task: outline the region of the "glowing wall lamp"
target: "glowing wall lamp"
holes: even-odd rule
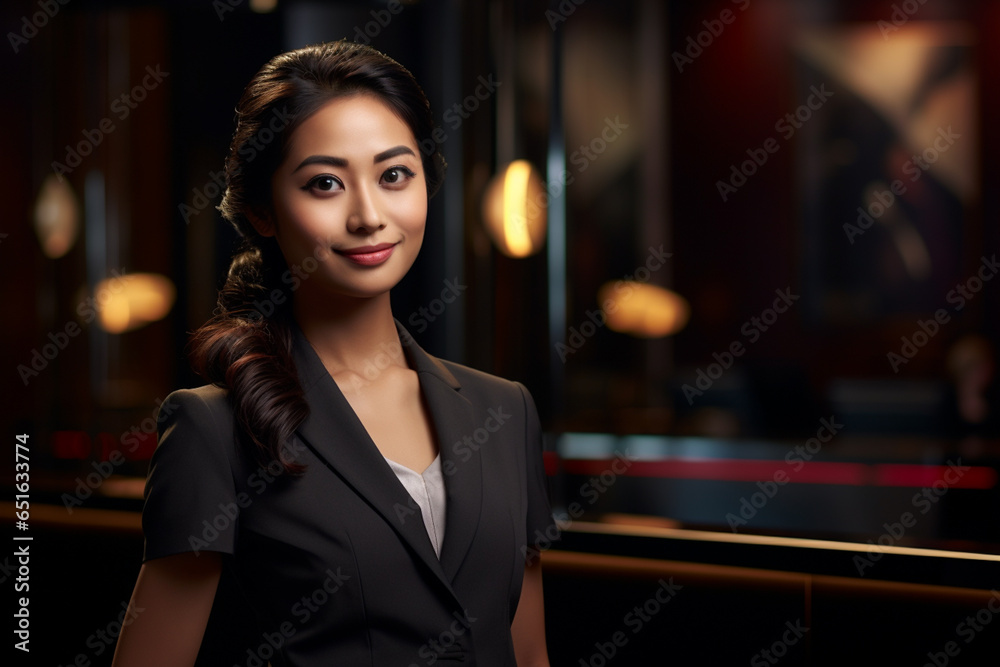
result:
[[[176,291],[171,281],[162,275],[147,273],[132,273],[103,280],[96,285],[94,300],[99,306],[99,321],[101,328],[110,333],[121,333],[133,330],[161,319],[168,313],[174,302]]]
[[[690,307],[685,299],[673,291],[645,283],[630,281],[624,282],[614,281],[606,283],[599,289],[598,297],[607,318],[607,326],[612,330],[644,338],[656,338],[674,334],[683,328],[689,319]]]
[[[541,249],[546,233],[546,198],[544,184],[536,171],[527,160],[516,160],[495,176],[489,184],[485,193],[483,211],[486,230],[499,250],[507,256],[518,258],[526,257]]]
[[[252,11],[256,13],[269,13],[274,11],[278,5],[277,0],[250,0],[249,6]]]
[[[79,226],[79,211],[76,200],[68,181],[54,174],[49,174],[43,182],[34,209],[34,227],[45,256],[54,259],[61,257],[69,251],[77,238]]]

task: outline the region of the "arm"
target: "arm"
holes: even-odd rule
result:
[[[519,603],[511,628],[517,664],[520,667],[549,667],[545,633],[541,562],[541,558],[534,558],[526,565]]]
[[[141,567],[114,655],[113,667],[187,667],[195,664],[221,573],[221,553],[203,552],[199,554],[186,553],[149,560]]]

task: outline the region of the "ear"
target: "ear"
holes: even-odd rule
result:
[[[275,235],[276,230],[272,215],[269,211],[256,209],[246,211],[246,217],[259,235],[263,237],[271,237]]]

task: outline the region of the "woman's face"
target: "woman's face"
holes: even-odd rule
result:
[[[336,99],[326,104],[294,130],[287,145],[287,155],[272,177],[273,219],[264,222],[262,233],[274,235],[292,272],[289,282],[297,277],[302,295],[370,298],[387,292],[410,270],[422,243],[427,211],[427,189],[417,141],[408,126],[375,96],[361,94]]]

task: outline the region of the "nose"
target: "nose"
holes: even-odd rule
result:
[[[348,230],[353,233],[370,234],[385,227],[376,199],[376,195],[371,188],[363,184],[354,188],[354,194],[347,222]]]

